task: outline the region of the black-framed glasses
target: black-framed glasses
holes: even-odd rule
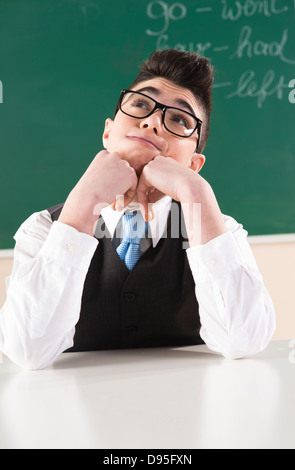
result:
[[[162,109],[162,121],[164,126],[167,131],[177,136],[185,138],[191,137],[196,130],[198,130],[198,136],[197,149],[199,144],[202,121],[194,115],[181,109],[164,105],[143,93],[131,90],[125,89],[121,91],[119,102],[119,109],[125,114],[131,117],[138,119],[146,118],[154,113],[156,109]]]

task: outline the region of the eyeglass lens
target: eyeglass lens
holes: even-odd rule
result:
[[[196,127],[197,121],[194,117],[182,110],[168,107],[163,114],[164,118],[164,124],[168,131],[183,137],[187,137],[192,134]],[[121,104],[121,108],[123,112],[132,117],[139,118],[143,118],[151,114],[157,106],[154,100],[135,92],[133,93],[126,93],[123,97]]]

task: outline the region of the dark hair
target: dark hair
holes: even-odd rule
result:
[[[201,132],[201,137],[198,149],[198,152],[202,152],[207,142],[209,134],[211,106],[211,101],[213,77],[213,68],[207,59],[194,52],[189,52],[172,49],[153,52],[147,60],[141,64],[139,73],[129,88],[133,87],[140,82],[159,77],[165,78],[175,84],[191,91],[202,108],[205,118],[202,125]],[[119,110],[117,106],[115,113]]]

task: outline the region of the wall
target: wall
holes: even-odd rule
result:
[[[281,241],[278,243],[276,238],[271,236],[267,237],[249,237],[253,252],[260,270],[264,278],[265,284],[273,300],[275,306],[277,319],[277,328],[273,338],[277,340],[286,340],[295,338],[295,328],[294,299],[292,295],[295,284],[295,238],[292,234],[288,236],[281,236]],[[2,306],[5,300],[5,277],[10,273],[12,265],[12,258],[8,256],[12,252],[9,250],[1,252],[7,257],[0,259],[0,306]]]
[[[295,241],[290,237],[291,241],[281,242],[282,243],[271,242],[271,235],[267,243],[251,243],[253,252],[260,270],[264,278],[265,284],[271,296],[275,306],[277,321],[277,328],[273,338],[278,340],[295,339],[295,330],[294,299],[292,294],[294,290],[295,282]]]

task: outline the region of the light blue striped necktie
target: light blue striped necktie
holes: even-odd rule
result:
[[[148,223],[144,221],[144,220],[140,211],[139,212],[128,214],[124,214],[122,217],[122,232],[123,236],[122,240],[120,244],[116,250],[121,260],[125,262],[125,264],[129,270],[132,270],[134,266],[142,255],[140,248],[140,243],[146,232],[148,227]]]

